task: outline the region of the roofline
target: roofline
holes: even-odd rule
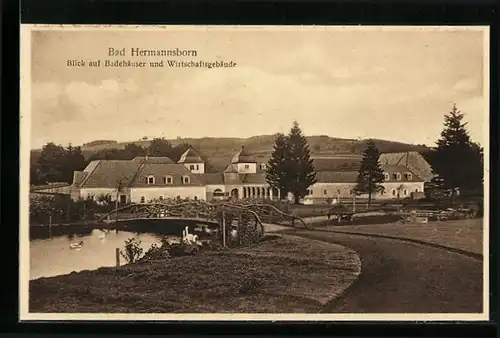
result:
[[[79,187],[83,187],[86,182],[87,182],[89,178],[100,164],[101,164],[101,160],[96,160],[97,162],[96,166],[94,166],[93,170],[87,173],[87,174],[82,181],[78,186]]]

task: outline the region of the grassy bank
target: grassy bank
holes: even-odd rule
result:
[[[217,312],[250,313],[312,313],[320,311],[326,302],[337,295],[353,282],[359,273],[360,261],[353,251],[341,246],[289,236],[271,236],[254,246],[227,251],[205,251],[196,256],[179,257],[134,263],[117,268],[105,268],[49,278],[41,278],[30,282],[30,312],[103,313],[211,313]]]
[[[483,218],[476,218],[474,219],[454,220],[438,222],[430,222],[426,224],[405,224],[397,223],[336,226],[329,229],[332,231],[339,232],[350,232],[380,235],[413,239],[467,251],[479,254],[483,254]]]

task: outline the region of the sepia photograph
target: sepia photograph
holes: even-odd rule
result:
[[[137,320],[376,321],[381,320],[480,321],[489,319],[489,27],[475,26],[177,26],[21,25],[19,282],[20,320]]]

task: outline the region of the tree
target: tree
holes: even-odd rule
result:
[[[290,156],[288,176],[289,180],[289,187],[288,191],[293,193],[295,204],[299,203],[299,199],[304,197],[308,188],[316,183],[315,172],[312,159],[310,157],[310,151],[306,137],[303,135],[301,130],[297,121],[295,120],[288,136],[288,145]]]
[[[477,144],[472,142],[466,128],[467,123],[463,122],[464,114],[460,112],[454,103],[452,110],[444,118],[444,128],[438,141],[436,142],[437,146],[432,152],[430,157],[432,166],[434,171],[443,181],[444,187],[451,190],[452,194],[453,199],[457,189],[468,191],[476,191],[481,189],[483,182],[483,149]]]
[[[266,167],[266,181],[272,188],[276,189],[280,192],[280,196],[285,197],[288,193],[290,177],[289,179],[290,157],[291,157],[289,148],[288,139],[285,135],[280,133],[276,137],[272,154]]]
[[[39,180],[43,183],[61,181],[64,176],[64,170],[66,159],[66,153],[65,149],[61,146],[50,142],[43,146],[43,148],[39,158],[38,159],[36,164],[38,175]]]
[[[65,161],[64,159],[61,181],[65,182],[72,183],[73,179],[73,175],[74,171],[79,171],[84,169],[87,163],[86,159],[83,155],[80,147],[73,147],[70,143],[65,150]]]
[[[355,191],[358,195],[363,193],[368,194],[368,206],[371,206],[372,194],[385,190],[381,184],[384,180],[384,173],[380,166],[379,159],[380,154],[373,140],[368,140],[362,159],[360,168],[358,172],[357,183]]]
[[[170,157],[172,153],[172,146],[169,141],[163,138],[154,138],[150,143],[148,148],[147,151],[148,155],[154,157]]]
[[[118,152],[117,156],[116,154],[117,159],[132,159],[139,156],[143,156],[146,154],[146,150],[142,147],[134,143],[130,143],[126,144],[123,150]]]

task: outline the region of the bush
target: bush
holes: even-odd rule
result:
[[[125,260],[129,263],[133,263],[140,259],[141,258],[143,253],[143,249],[140,247],[141,241],[135,238],[129,238],[125,243],[125,249],[124,251],[120,251],[120,253]]]

